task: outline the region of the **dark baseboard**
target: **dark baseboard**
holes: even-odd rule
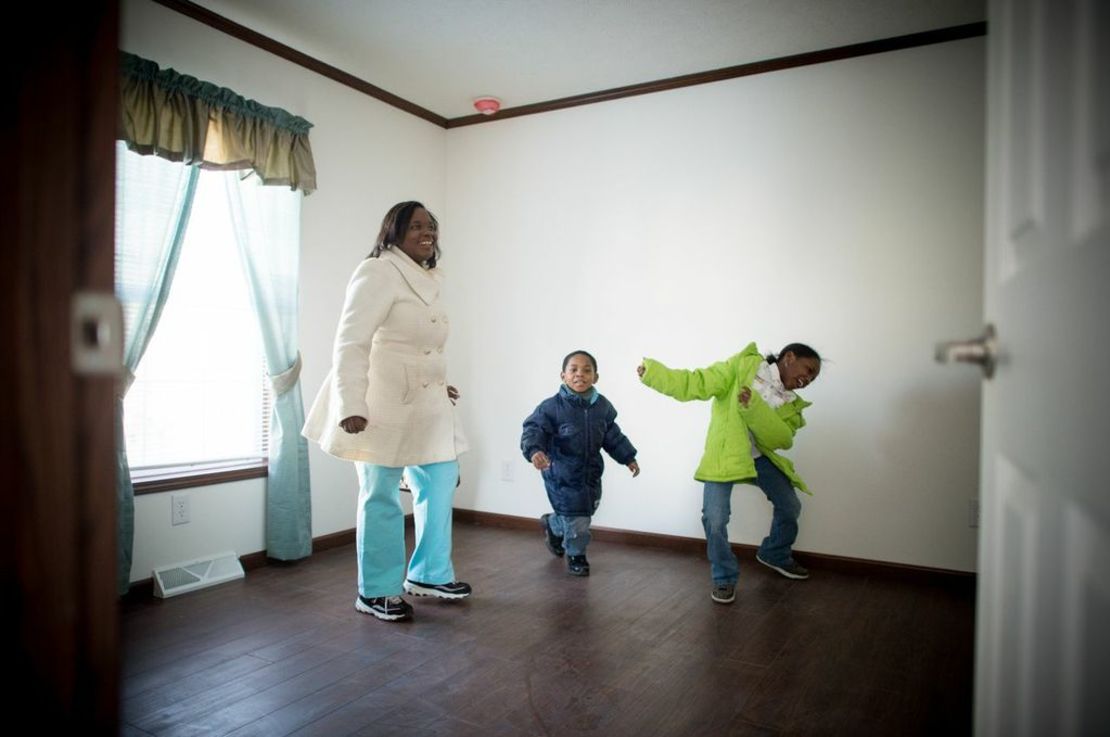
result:
[[[125,605],[141,603],[155,599],[153,591],[153,579],[149,578],[140,581],[132,582],[126,594],[120,596],[120,602]]]
[[[893,579],[914,583],[975,590],[976,573],[800,551],[795,551],[795,558],[804,565],[816,570]],[[655,547],[682,552],[705,553],[705,539],[591,526],[591,535],[594,540],[637,546]],[[539,532],[538,518],[528,518],[473,510],[455,509],[453,514],[456,521],[483,526],[526,530]],[[754,563],[757,546],[733,543],[732,548],[740,560]]]
[[[355,529],[353,528],[312,539],[313,541],[313,553],[321,552],[354,543],[356,539]]]
[[[795,551],[795,558],[804,565],[815,570],[892,579],[920,585],[933,585],[974,592],[977,578],[975,573],[801,551]],[[591,535],[594,540],[633,546],[652,547],[687,553],[705,553],[705,539],[592,526]],[[452,513],[455,521],[474,525],[539,532],[538,519],[456,508]],[[313,539],[313,554],[355,543],[355,529],[348,529]],[[267,557],[264,550],[240,556],[240,561],[246,571],[269,565],[295,565],[300,561],[281,561]],[[153,583],[150,578],[133,583],[121,601],[131,603],[153,599]],[[756,545],[732,543],[732,547],[739,559],[750,563],[755,563]],[[412,514],[405,516],[406,527],[412,525]]]

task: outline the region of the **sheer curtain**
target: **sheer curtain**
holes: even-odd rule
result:
[[[298,343],[298,311],[301,193],[263,185],[255,174],[245,178],[232,172],[224,175],[229,206],[244,270],[260,327],[274,396],[271,420],[266,505],[266,550],[269,557],[285,560],[303,558],[311,553],[311,508],[307,441],[299,432],[305,421],[299,376],[301,365]]]
[[[199,175],[199,169],[151,156],[144,156],[128,151],[124,143],[117,144],[115,267],[115,291],[123,307],[125,336],[124,359],[126,374],[116,404],[118,535],[118,587],[121,595],[129,589],[133,545],[134,517],[134,495],[123,432],[123,398],[158,322],[171,286]]]

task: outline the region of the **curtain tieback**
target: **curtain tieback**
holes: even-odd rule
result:
[[[280,396],[293,389],[299,380],[302,363],[300,351],[298,351],[294,362],[290,368],[283,372],[270,376],[274,394]]]
[[[122,401],[130,389],[136,378],[135,374],[125,366],[121,370],[121,374],[116,384],[116,398]]]

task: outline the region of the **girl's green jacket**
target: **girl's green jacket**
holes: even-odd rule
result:
[[[712,399],[711,419],[706,439],[704,453],[693,478],[700,481],[737,482],[750,481],[757,476],[748,433],[752,433],[759,450],[788,477],[794,486],[803,492],[811,493],[795,471],[792,462],[774,452],[792,447],[794,434],[806,424],[801,411],[812,404],[799,397],[777,409],[772,409],[756,391],[752,390],[748,408],[744,408],[738,400],[741,388],[749,387],[763,359],[754,342],[737,354],[703,369],[688,370],[668,368],[656,360],[645,358],[642,383],[666,395],[681,401]]]

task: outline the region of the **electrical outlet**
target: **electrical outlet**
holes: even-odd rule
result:
[[[968,510],[968,523],[970,528],[978,528],[980,524],[980,504],[978,498],[969,499]]]
[[[173,495],[171,498],[171,524],[175,526],[190,523],[189,497],[186,495]]]
[[[502,481],[511,482],[514,480],[514,465],[512,461],[506,460],[502,462],[501,475]]]

